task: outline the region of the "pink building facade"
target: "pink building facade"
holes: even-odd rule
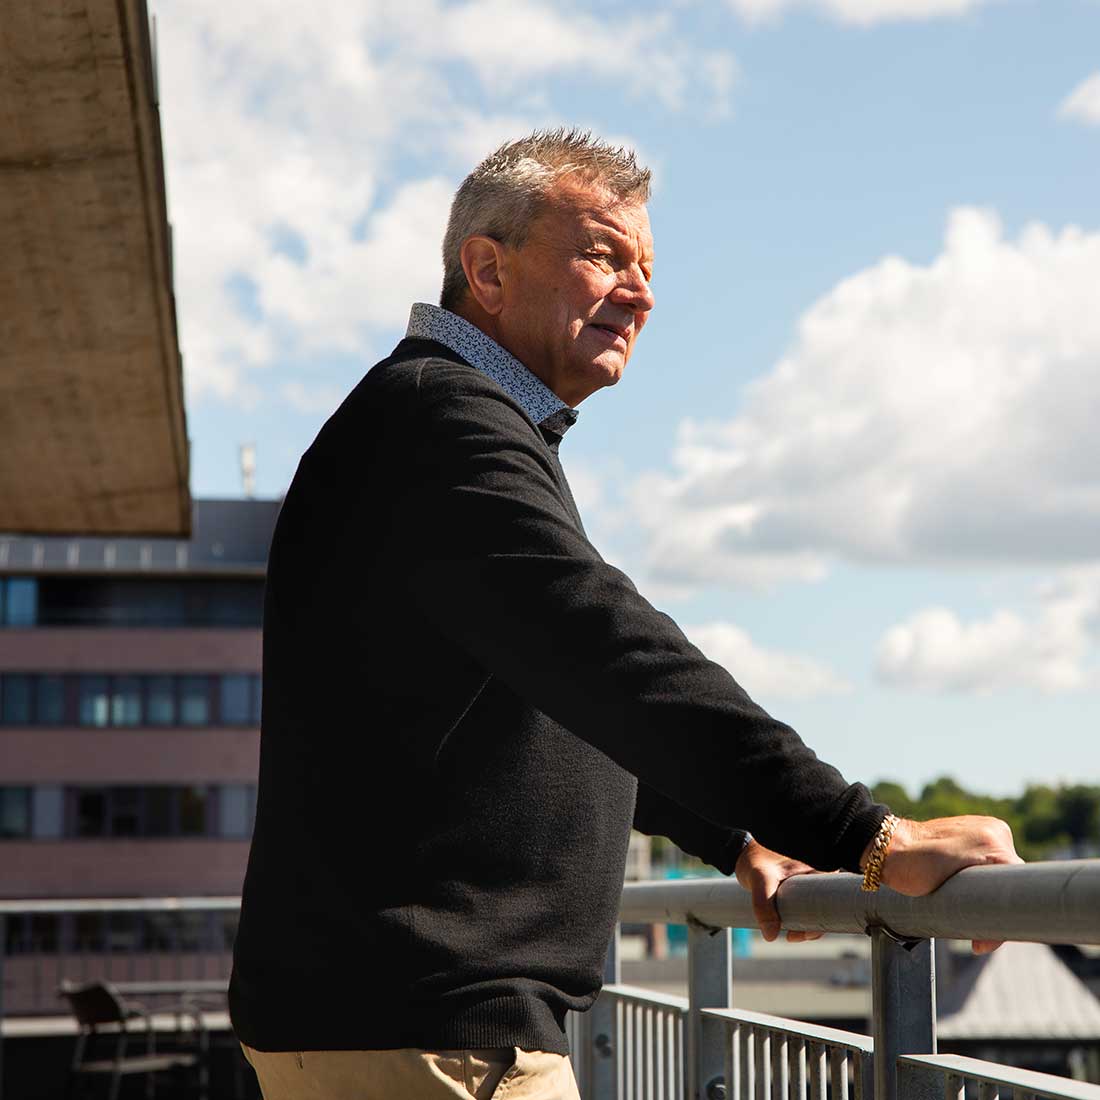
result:
[[[258,767],[263,576],[278,501],[196,501],[192,540],[0,537],[0,896],[9,899],[117,898],[239,895],[248,852]],[[11,963],[20,955],[66,955],[125,950],[132,955],[177,949],[182,934],[194,949],[222,953],[231,945],[232,928],[211,914],[183,933],[147,916],[94,915],[8,918],[5,949]]]

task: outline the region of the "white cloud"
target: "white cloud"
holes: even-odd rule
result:
[[[410,301],[438,294],[442,229],[451,195],[462,174],[504,137],[560,121],[549,95],[553,78],[582,74],[605,94],[656,98],[675,110],[703,100],[722,107],[730,90],[732,61],[724,51],[689,44],[668,15],[625,17],[543,0],[372,0],[317,0],[306,6],[263,0],[228,5],[221,0],[158,0],[157,7],[160,85],[181,334],[190,399],[206,393],[240,403],[257,393],[253,371],[276,362],[301,366],[316,352],[370,353],[373,334],[401,327]],[[228,288],[244,278],[255,290],[246,304]]]
[[[1057,112],[1060,117],[1074,119],[1086,124],[1100,126],[1100,71],[1097,71],[1078,84],[1060,105]]]
[[[864,26],[897,21],[914,21],[961,16],[985,6],[993,0],[726,0],[730,7],[740,16],[750,22],[763,22],[775,18],[792,9],[801,8],[819,11],[843,23]]]
[[[1038,607],[1027,614],[1003,608],[986,619],[964,624],[953,611],[943,608],[927,608],[887,631],[878,646],[877,673],[884,682],[903,687],[929,691],[988,693],[1002,689],[1029,687],[1051,694],[1100,686],[1096,650],[1100,637],[1100,569],[1071,571],[1039,592]]]
[[[332,413],[346,396],[346,392],[337,386],[293,381],[282,384],[282,395],[288,404],[302,413],[311,414],[320,413],[325,415]]]
[[[727,622],[713,622],[683,628],[686,635],[708,658],[725,667],[750,696],[768,699],[804,699],[826,695],[842,694],[851,690],[850,686],[825,665],[808,657],[758,646],[745,631]]]
[[[1100,484],[1096,476],[1096,424],[1100,422],[1100,234],[1069,227],[1057,233],[1038,223],[1025,227],[1015,240],[1006,239],[993,212],[963,207],[951,212],[943,252],[925,267],[891,256],[841,282],[802,316],[791,351],[768,374],[748,388],[741,412],[727,422],[681,424],[673,475],[648,475],[634,487],[634,512],[649,534],[648,568],[655,579],[667,584],[815,579],[825,574],[832,559],[894,563],[996,562],[1073,563],[1100,558]]]

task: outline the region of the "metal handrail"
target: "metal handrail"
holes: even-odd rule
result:
[[[207,911],[234,911],[240,908],[241,900],[240,896],[213,896],[207,897],[111,898],[96,898],[0,900],[0,918],[9,915],[21,914],[146,911],[152,912]]]
[[[1100,944],[1100,859],[1003,866],[972,867],[959,872],[928,897],[910,898],[886,888],[872,894],[861,891],[861,877],[850,874],[797,875],[779,888],[778,906],[784,930],[858,933],[884,926],[902,938],[920,939],[943,938],[1086,944]],[[689,917],[714,927],[756,927],[749,894],[730,878],[630,883],[625,886],[619,915],[622,921],[688,923]]]

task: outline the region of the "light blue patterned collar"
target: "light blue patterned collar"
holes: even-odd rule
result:
[[[470,322],[448,310],[426,303],[415,303],[411,310],[406,337],[433,340],[447,347],[499,385],[524,411],[534,423],[561,435],[576,421],[578,413],[563,401],[514,356]]]

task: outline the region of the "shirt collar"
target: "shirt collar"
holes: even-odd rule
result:
[[[412,307],[406,334],[408,338],[428,339],[443,344],[499,385],[520,406],[533,422],[561,436],[577,419],[577,411],[566,404],[535,375],[508,351],[470,322],[448,310],[426,303],[415,303]]]

